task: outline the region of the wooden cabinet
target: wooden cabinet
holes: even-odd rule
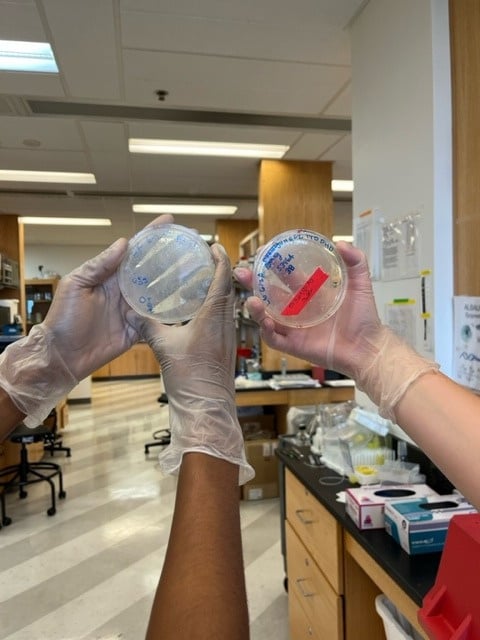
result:
[[[25,292],[27,319],[26,327],[27,333],[33,325],[42,322],[46,315],[50,306],[60,280],[59,276],[54,278],[38,278],[25,280]]]
[[[137,377],[151,377],[160,375],[160,369],[159,364],[147,343],[137,343],[131,347],[128,351],[113,360],[96,371],[92,375],[92,379],[120,378]]]
[[[25,319],[25,307],[24,284],[23,266],[24,262],[24,244],[23,225],[19,224],[17,215],[0,215],[0,271],[4,271],[1,267],[3,258],[12,265],[15,264],[15,269],[18,265],[18,284],[2,284],[0,287],[0,299],[19,299],[19,312],[23,320]],[[16,283],[17,277],[14,278]]]
[[[289,608],[289,627],[291,640],[315,639],[342,640],[385,640],[385,630],[381,619],[375,610],[375,597],[381,593],[385,594],[414,627],[421,638],[425,637],[417,618],[418,606],[387,571],[378,563],[344,526],[341,521],[330,512],[289,469],[285,467],[285,539]]]
[[[290,638],[327,638],[331,640],[340,640],[344,637],[343,624],[343,547],[341,526],[295,477],[291,472],[286,470],[286,530],[287,570],[289,589]]]

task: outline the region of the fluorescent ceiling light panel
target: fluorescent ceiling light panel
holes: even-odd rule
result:
[[[162,213],[175,215],[179,214],[202,215],[232,215],[237,211],[237,207],[228,205],[206,205],[162,204],[133,204],[133,211],[136,213],[163,214]]]
[[[24,216],[18,218],[19,223],[34,225],[46,225],[69,226],[111,226],[112,224],[111,220],[107,218],[76,218],[54,217],[44,217]]]
[[[0,170],[0,181],[27,182],[57,183],[78,184],[96,184],[96,180],[94,174],[90,173],[68,172],[44,171],[5,170]]]
[[[339,191],[348,192],[353,192],[354,186],[353,180],[331,180],[331,187],[332,191],[339,192]]]
[[[136,153],[212,156],[233,157],[258,158],[269,158],[276,159],[281,158],[290,147],[283,145],[253,144],[221,142],[213,142],[170,140],[148,139],[139,139],[129,138],[129,152]]]
[[[47,73],[57,73],[59,72],[50,43],[40,42],[33,42],[6,40],[0,40],[0,70],[7,71],[17,71]]]

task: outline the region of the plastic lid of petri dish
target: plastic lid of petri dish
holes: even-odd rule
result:
[[[266,312],[277,322],[283,325],[297,327],[308,327],[323,322],[335,313],[343,301],[346,289],[347,275],[344,263],[332,242],[324,236],[314,231],[299,229],[285,232],[276,236],[256,254],[253,270],[253,293],[266,304]]]
[[[213,256],[207,243],[195,231],[179,225],[171,224],[147,226],[130,240],[127,253],[118,269],[118,283],[123,296],[129,305],[140,314],[154,318],[165,324],[175,324],[190,320],[203,304],[214,275],[215,267]]]

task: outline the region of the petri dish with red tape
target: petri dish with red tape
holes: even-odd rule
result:
[[[262,300],[266,307],[266,313],[281,325],[304,328],[324,322],[336,312],[344,300],[347,282],[347,274],[345,265],[333,242],[317,232],[303,229],[296,229],[281,233],[260,249],[256,255],[253,270],[253,293]]]

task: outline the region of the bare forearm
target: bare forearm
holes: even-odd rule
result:
[[[427,374],[420,377],[408,390],[395,408],[395,416],[398,423],[459,490],[478,508],[480,508],[480,466],[478,460],[480,449],[480,398],[460,386],[442,374]]]
[[[12,401],[9,396],[4,390],[0,388],[0,442],[7,438],[8,434],[21,422],[25,416],[15,405]]]
[[[169,543],[162,573],[153,606],[147,634],[147,640],[212,639],[247,640],[249,636],[248,615],[245,586],[241,539],[239,507],[238,466],[211,456],[198,453],[186,453],[180,471],[175,509]]]

